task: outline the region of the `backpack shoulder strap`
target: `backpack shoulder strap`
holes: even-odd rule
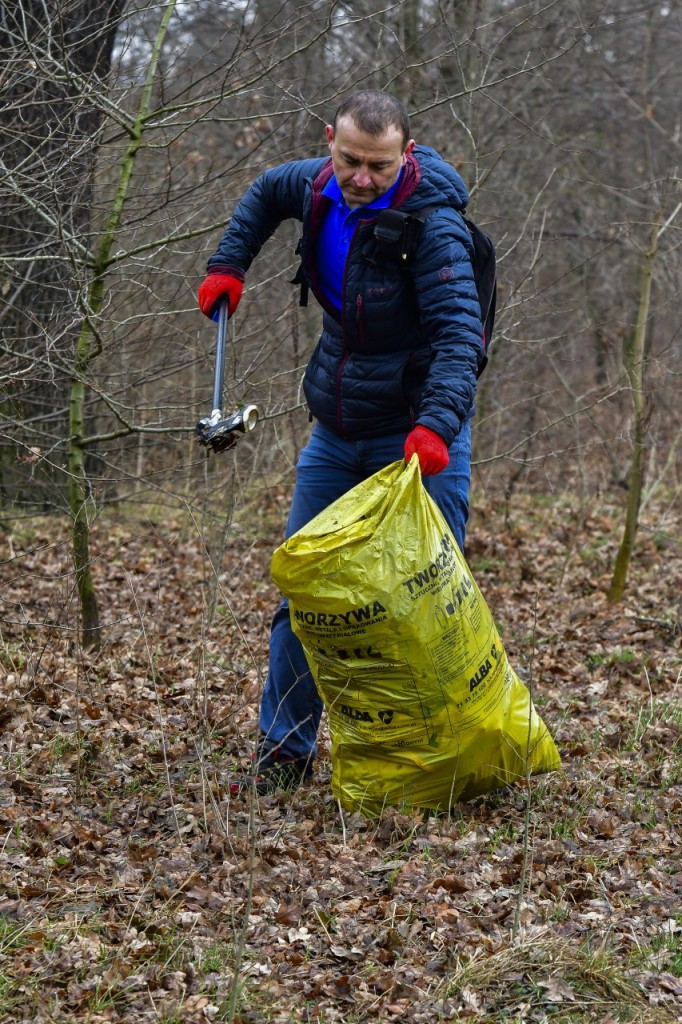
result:
[[[479,376],[487,362],[487,351],[491,341],[495,321],[497,290],[495,246],[488,234],[465,215],[465,211],[459,211],[470,236],[472,248],[471,264],[479,301],[483,331],[483,357],[479,372]],[[424,207],[409,214],[391,208],[380,211],[374,229],[374,236],[377,243],[380,256],[391,260],[406,269],[411,268],[423,225],[432,212],[440,207],[433,205]]]
[[[391,259],[406,267],[410,264],[414,255],[421,230],[426,219],[436,207],[431,205],[410,213],[391,208],[383,209],[379,212],[374,228],[374,237],[378,245],[380,255],[385,258]]]

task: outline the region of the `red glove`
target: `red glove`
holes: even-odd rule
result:
[[[413,454],[417,453],[422,475],[435,475],[441,472],[449,463],[449,453],[446,444],[438,434],[423,426],[417,425],[408,435],[405,442],[404,453],[405,461],[409,462]]]
[[[212,319],[217,319],[217,312],[216,307],[220,299],[224,297],[228,299],[228,315],[232,316],[240,301],[244,285],[243,276],[239,277],[240,271],[228,272],[230,268],[216,268],[209,271],[208,275],[198,289],[198,304],[203,314]]]

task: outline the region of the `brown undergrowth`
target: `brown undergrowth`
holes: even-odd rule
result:
[[[220,528],[185,512],[106,511],[94,528],[93,566],[106,626],[105,646],[94,656],[79,651],[67,525],[43,519],[6,524],[0,573],[2,615],[0,743],[0,1022],[280,1022],[449,1021],[644,1024],[682,1020],[682,711],[680,591],[680,516],[662,502],[646,507],[626,600],[615,608],[604,600],[618,538],[620,513],[605,502],[590,504],[535,497],[517,499],[509,521],[489,504],[475,511],[466,558],[500,628],[509,657],[522,678],[532,672],[535,700],[561,751],[564,770],[453,808],[449,817],[432,818],[395,807],[376,822],[342,814],[331,794],[325,739],[315,780],[291,797],[229,798],[224,775],[252,750],[270,615],[277,598],[267,571],[281,524],[256,530],[235,520],[213,573],[204,542]]]

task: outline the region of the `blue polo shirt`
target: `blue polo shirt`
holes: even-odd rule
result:
[[[343,279],[349,246],[359,218],[368,210],[377,210],[389,207],[402,175],[402,167],[397,179],[387,192],[370,203],[351,210],[346,204],[336,179],[333,175],[321,193],[332,201],[330,208],[322,224],[319,235],[317,249],[317,268],[322,287],[326,295],[340,312],[342,305]]]

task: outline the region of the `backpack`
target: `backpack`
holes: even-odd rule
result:
[[[484,358],[479,370],[479,377],[488,362],[488,352],[491,342],[495,319],[497,291],[495,246],[490,237],[470,219],[462,215],[465,224],[470,234],[474,250],[472,259],[473,275],[477,290],[483,327],[483,338]],[[428,206],[410,214],[389,208],[380,211],[374,230],[374,236],[382,256],[396,261],[406,268],[410,266],[416,250],[420,233],[427,218],[438,207]]]

